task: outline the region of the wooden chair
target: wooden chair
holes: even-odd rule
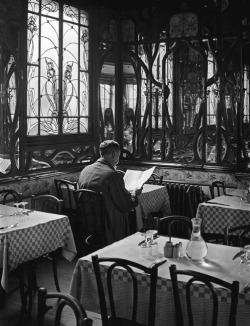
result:
[[[248,244],[250,244],[250,225],[242,225],[238,226],[230,228],[227,226],[225,227],[224,232],[224,244],[238,247],[243,247]],[[248,234],[248,237],[245,236]]]
[[[5,190],[0,190],[0,203],[4,205],[9,203],[13,203],[20,202],[22,201],[23,197],[22,193],[20,193],[14,190],[10,189],[3,189]]]
[[[147,326],[154,326],[155,324],[156,289],[158,270],[157,264],[150,267],[146,267],[135,262],[123,259],[117,258],[101,258],[97,255],[93,255],[92,258],[93,265],[96,278],[98,292],[101,312],[102,321],[102,325],[105,326],[122,325],[132,326],[142,325],[137,322],[138,294],[138,289],[137,278],[136,274],[133,270],[134,267],[139,270],[148,275],[150,284],[149,295],[149,302],[147,312],[145,309],[145,313],[148,313],[148,319]],[[116,284],[112,284],[112,272],[116,267],[120,267],[126,271],[132,279],[133,294],[131,306],[132,310],[131,316],[129,316],[126,318],[121,318],[117,316],[116,311],[116,304],[120,305],[118,300],[115,305],[115,301],[113,295],[113,290]],[[106,281],[103,280],[101,275],[100,268],[100,263],[111,263],[108,268],[106,275],[107,275]],[[104,288],[104,284],[107,285],[108,297],[110,306],[111,316],[108,316],[106,298]]]
[[[38,290],[36,275],[36,270],[37,266],[43,262],[44,260],[48,260],[52,262],[54,280],[57,291],[60,292],[60,288],[58,279],[57,266],[57,255],[58,249],[54,251],[30,261],[28,261],[20,265],[17,270],[17,275],[19,279],[20,291],[22,305],[21,306],[21,315],[27,314],[29,318],[32,308],[33,296],[33,292]],[[63,201],[54,196],[45,194],[36,196],[34,195],[31,196],[31,208],[39,211],[57,214],[61,214],[62,211]],[[27,276],[27,285],[25,284],[24,277],[25,272]],[[27,312],[27,297],[29,301]]]
[[[152,174],[147,182],[149,184],[162,185],[163,177],[164,176],[161,176],[156,173],[152,173]]]
[[[182,326],[186,325],[186,320],[184,324],[184,319],[182,307],[180,297],[178,285],[178,275],[186,275],[191,277],[186,284],[185,289],[186,298],[187,316],[190,326],[194,325],[193,318],[191,299],[191,294],[192,292],[191,287],[195,282],[204,283],[198,286],[203,286],[203,284],[210,290],[212,303],[213,301],[212,319],[211,326],[217,326],[218,312],[219,307],[218,302],[218,295],[215,288],[213,284],[216,284],[231,291],[231,299],[229,317],[229,321],[228,325],[231,326],[236,325],[236,318],[238,301],[239,293],[239,281],[234,281],[229,283],[221,279],[216,278],[212,276],[194,271],[190,270],[177,270],[176,265],[172,265],[169,267],[173,290],[174,304],[175,302],[176,321],[178,326]],[[181,288],[184,289],[184,287]]]
[[[81,230],[83,242],[82,243],[83,249],[82,247],[83,253],[87,248],[87,251],[92,252],[102,248],[107,245],[106,234],[105,230],[106,228],[105,222],[106,218],[106,213],[103,194],[87,189],[78,189],[73,192],[79,214],[81,217],[81,225],[79,225],[79,230]]]
[[[47,194],[43,194],[45,195],[37,195],[39,196],[33,195],[31,197],[31,209],[32,209],[44,212],[59,214],[62,214],[63,202],[64,201],[54,196]]]
[[[57,197],[50,195],[45,194],[43,195],[37,195],[39,196],[32,195],[31,198],[31,209],[38,210],[44,212],[59,214],[62,214],[63,200],[57,198]],[[41,258],[46,258],[52,261],[54,279],[57,291],[60,292],[60,288],[58,280],[57,269],[56,257],[57,255],[57,250],[56,250]]]
[[[78,185],[77,182],[72,182],[68,180],[64,179],[54,179],[54,182],[56,190],[57,196],[58,198],[63,200],[63,202],[62,213],[68,216],[69,218],[70,223],[75,242],[76,248],[78,253],[80,253],[81,249],[81,239],[82,235],[79,229],[79,225],[81,221],[76,204],[74,196],[73,191],[78,189]]]
[[[226,188],[225,181],[215,181],[210,185],[210,189],[211,197],[212,199],[219,196],[224,195],[226,195]]]
[[[62,213],[70,217],[71,216],[75,216],[76,212],[77,212],[76,207],[75,199],[73,193],[74,190],[77,190],[78,187],[77,182],[72,182],[68,180],[62,179],[54,179],[54,183],[56,188],[57,197],[63,200],[63,202]]]
[[[52,306],[47,306],[46,303],[49,300],[53,299],[57,299],[57,303],[55,305],[56,310],[55,317],[55,321],[54,325],[57,326],[61,325],[61,321],[64,307],[70,307],[74,314],[77,326],[90,326],[93,324],[93,320],[87,317],[87,313],[79,301],[72,296],[68,294],[64,293],[52,292],[47,292],[46,288],[38,288],[38,304],[37,325],[40,326],[45,325],[44,320],[45,315],[47,311],[53,308]],[[58,304],[58,299],[60,300]]]
[[[190,238],[192,231],[192,224],[191,219],[185,216],[177,215],[171,215],[173,216],[168,216],[160,218],[159,217],[155,217],[155,223],[156,229],[160,235],[166,235],[170,237],[170,238],[173,236],[181,238],[190,239]]]

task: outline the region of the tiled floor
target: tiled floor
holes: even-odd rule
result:
[[[18,286],[18,280],[14,277],[9,277],[9,292],[6,297],[5,303],[0,309],[0,326],[11,326],[20,325],[35,326],[37,323],[37,297],[35,293],[34,298],[32,313],[30,320],[26,320],[20,321],[20,296]],[[68,293],[72,274],[76,263],[76,260],[69,262],[63,258],[60,258],[58,262],[58,273],[60,286],[62,292]],[[38,285],[47,288],[48,292],[56,292],[54,283],[51,263],[46,262],[37,267],[37,277]],[[70,311],[66,312],[63,316],[63,321],[62,325],[67,326],[72,326],[76,325],[73,315]],[[88,316],[93,319],[93,326],[101,326],[101,322],[100,315],[92,312],[87,312]],[[53,309],[47,313],[44,325],[48,326],[53,325],[53,318],[54,314]],[[49,305],[54,304],[49,302]]]

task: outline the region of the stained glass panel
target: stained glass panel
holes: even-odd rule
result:
[[[27,131],[28,135],[47,135],[68,134],[84,132],[88,132],[88,120],[89,111],[88,58],[88,14],[84,11],[80,11],[76,8],[65,5],[64,7],[56,1],[42,0],[40,16],[37,9],[38,1],[29,3],[29,10],[36,10],[38,14],[33,13],[28,15],[28,52],[28,66],[27,70],[28,78],[27,101]],[[63,18],[65,20],[60,22],[59,15],[60,8],[63,9]],[[84,122],[79,122],[80,115],[84,117]],[[85,24],[85,26],[79,24],[79,21]],[[62,62],[59,58],[63,58]]]
[[[50,0],[42,0],[41,3],[41,12],[43,15],[58,18],[59,16],[59,5],[56,1]]]
[[[39,10],[39,0],[28,0],[28,10],[33,12],[37,12],[38,14]]]

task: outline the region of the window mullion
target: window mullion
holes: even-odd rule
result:
[[[58,108],[59,112],[58,113],[58,129],[59,135],[62,135],[63,131],[62,125],[63,123],[63,104],[64,106],[63,99],[63,86],[62,82],[63,74],[63,5],[64,4],[60,3],[59,12],[59,71],[58,92],[58,99],[59,103]]]

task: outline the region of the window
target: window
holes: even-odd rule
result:
[[[85,133],[89,132],[89,69],[88,65],[89,49],[88,13],[87,12],[65,4],[61,1],[41,0],[28,0],[27,48],[27,136],[42,136],[65,135]]]

